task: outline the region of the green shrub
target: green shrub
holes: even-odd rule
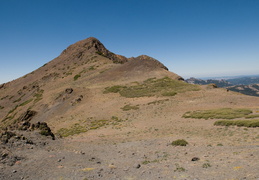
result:
[[[212,166],[208,163],[205,163],[201,166],[204,168],[208,168]]]
[[[78,74],[74,76],[74,81],[75,81],[80,77],[82,76],[79,74]]]
[[[99,51],[98,51],[95,53],[104,57],[106,57],[106,55]]]
[[[95,70],[95,68],[96,67],[93,66],[89,67],[89,70]]]
[[[21,101],[21,98],[18,99],[12,102],[15,103]]]
[[[145,165],[151,163],[150,161],[146,160],[141,163]]]
[[[164,99],[162,100],[158,100],[150,102],[146,105],[148,105],[155,104],[153,105],[162,104],[165,102],[170,100],[168,99]]]
[[[214,125],[219,126],[231,126],[246,127],[259,127],[259,119],[254,119],[256,120],[224,120],[216,121],[214,124]]]
[[[172,142],[173,147],[174,146],[185,146],[189,143],[185,140],[183,139],[179,139]]]
[[[105,93],[118,93],[120,91],[122,91],[120,90],[126,87],[124,86],[116,85],[114,86],[105,88],[104,94]]]
[[[30,99],[20,104],[19,106],[24,106],[28,104],[32,101],[34,100],[32,99]]]
[[[42,89],[40,90],[35,94],[32,96],[36,98],[34,101],[34,103],[35,103],[41,100],[44,92],[44,90]]]
[[[13,113],[19,106],[17,105],[7,113],[9,114]]]
[[[15,96],[11,96],[10,98],[9,96],[9,100],[10,100]]]
[[[241,118],[246,116],[252,113],[252,111],[248,109],[239,109],[225,108],[221,108],[219,109],[207,110],[203,110],[188,112],[187,112],[181,117],[187,118],[204,119],[230,119]]]
[[[137,106],[126,105],[120,109],[124,110],[122,111],[136,110],[137,110],[140,108]]]
[[[165,92],[161,94],[164,96],[174,96],[178,93],[173,91],[172,91],[170,92]]]
[[[175,168],[174,172],[182,172],[186,171],[185,168],[179,166],[179,164],[175,164],[176,166],[176,170]]]

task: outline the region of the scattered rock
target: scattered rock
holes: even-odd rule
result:
[[[138,169],[142,166],[140,164],[136,164],[135,163],[134,168]]]
[[[0,89],[4,88],[5,84],[6,83],[4,83],[0,85]]]
[[[74,91],[73,90],[72,88],[68,88],[64,91],[68,94],[70,94]]]
[[[85,152],[81,151],[79,152],[83,155],[85,155]]]
[[[76,104],[81,102],[83,98],[83,95],[80,95],[80,96],[76,98],[76,99],[71,102],[73,106]]]
[[[199,161],[200,159],[201,158],[195,157],[193,157],[191,161]]]
[[[117,167],[112,163],[111,165],[110,163],[108,167],[111,169],[116,169]]]
[[[43,123],[39,122],[35,125],[35,129],[36,128],[40,130],[40,134],[46,136],[51,136],[53,141],[54,139],[55,141],[55,135],[54,135],[49,127],[46,122],[41,122]]]
[[[211,89],[218,88],[216,84],[214,83],[209,84],[207,85],[207,89]]]

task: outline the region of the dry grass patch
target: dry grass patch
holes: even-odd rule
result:
[[[253,112],[249,109],[241,109],[223,108],[219,108],[221,109],[206,110],[202,110],[187,112],[181,117],[187,118],[204,119],[229,119],[242,118],[247,116],[251,114]]]
[[[179,139],[174,141],[171,143],[173,146],[184,146],[188,145],[188,142],[185,140],[183,139]]]
[[[139,108],[137,104],[137,106],[132,106],[128,104],[129,105],[126,105],[120,109],[124,110],[122,111],[136,110],[140,109]]]
[[[62,128],[57,131],[57,134],[61,136],[62,137],[66,137],[82,133],[86,132],[90,130],[93,130],[98,129],[105,126],[112,125],[117,125],[126,120],[119,119],[118,117],[114,116],[112,116],[110,120],[103,119],[101,120],[95,120],[91,118],[89,118],[86,120],[79,123],[77,123],[73,125],[68,128]]]
[[[200,90],[199,86],[195,85],[189,84],[185,82],[177,80],[174,80],[168,77],[165,77],[161,79],[152,78],[148,79],[142,83],[132,86],[114,86],[105,88],[104,94],[105,93],[111,93],[109,92],[116,93],[120,93],[121,96],[129,98],[139,97],[154,96],[173,96],[177,94],[177,93],[181,93],[189,91],[196,91]]]
[[[216,121],[214,124],[214,125],[219,126],[231,126],[246,127],[259,127],[259,119],[254,119],[256,120],[224,120]]]

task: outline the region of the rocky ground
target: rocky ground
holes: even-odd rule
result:
[[[213,129],[212,133],[218,132],[217,142],[213,137],[201,137],[201,131],[191,132],[184,128],[180,130],[171,130],[151,129],[141,132],[137,130],[131,131],[125,127],[125,131],[117,130],[108,127],[99,130],[66,138],[57,138],[54,140],[49,136],[43,136],[34,131],[20,131],[6,143],[1,143],[1,150],[0,179],[6,180],[13,179],[25,179],[29,180],[40,179],[79,179],[84,180],[89,179],[115,179],[119,180],[140,179],[188,179],[196,180],[247,179],[252,180],[259,179],[259,147],[258,143],[255,139],[258,132],[256,129],[239,128],[235,127],[224,128],[218,127]],[[186,139],[189,144],[186,146],[173,146],[172,141],[181,138]]]

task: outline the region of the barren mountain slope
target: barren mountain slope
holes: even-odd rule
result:
[[[201,86],[184,83],[180,76],[168,71],[166,67],[158,61],[150,57],[144,55],[134,58],[127,58],[111,53],[95,38],[88,38],[70,46],[58,57],[32,73],[3,85],[0,90],[0,111],[1,127],[8,127],[2,139],[7,138],[8,142],[0,144],[1,159],[0,168],[0,179],[78,179],[82,180],[91,179],[169,179],[212,179],[258,179],[259,135],[258,128],[228,126],[215,126],[214,122],[222,118],[209,119],[183,118],[186,112],[207,110],[223,108],[244,109],[250,113],[248,116],[240,116],[233,120],[242,120],[249,116],[253,120],[259,117],[258,97],[252,97],[214,87],[210,85]],[[172,140],[183,139],[188,142],[188,146],[172,146]],[[43,122],[47,122],[52,132],[42,130]],[[17,134],[12,135],[9,131],[14,123],[19,128],[12,131]],[[55,134],[55,141],[50,138],[51,132]],[[48,136],[40,136],[38,131],[42,134]]]
[[[51,61],[38,69],[16,80],[2,85],[0,90],[1,94],[0,102],[1,106],[0,119],[5,119],[6,117],[10,121],[18,117],[23,112],[27,110],[28,108],[38,110],[39,112],[38,116],[40,117],[45,110],[51,110],[53,114],[57,113],[52,106],[65,105],[66,101],[61,103],[58,99],[60,98],[67,88],[71,88],[75,89],[69,100],[77,99],[77,96],[82,95],[86,96],[92,92],[90,88],[97,86],[106,84],[127,83],[135,81],[142,81],[149,78],[169,76],[173,78],[181,78],[177,75],[166,70],[166,67],[156,60],[147,56],[141,56],[130,60],[122,56],[112,53],[106,49],[100,41],[94,38],[88,38],[72,45],[62,52],[60,56]],[[142,59],[139,57],[146,57]]]

